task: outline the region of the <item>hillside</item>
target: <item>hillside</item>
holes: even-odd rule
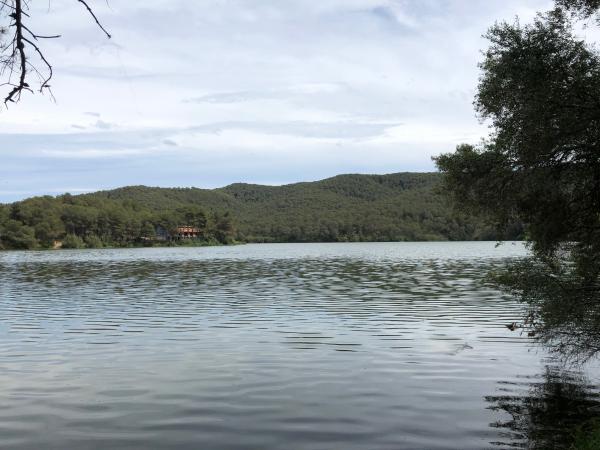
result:
[[[394,241],[413,240],[450,240],[495,239],[494,233],[475,218],[467,218],[453,212],[437,188],[440,180],[439,173],[397,173],[388,175],[342,175],[315,182],[298,183],[281,186],[269,186],[237,183],[216,190],[130,187],[87,195],[123,201],[129,200],[157,211],[191,204],[222,213],[230,212],[234,219],[238,230],[245,240],[256,242],[325,241],[352,240]]]
[[[276,186],[268,186],[237,183],[219,189],[165,188],[134,186],[76,196],[38,197],[0,207],[0,244],[5,248],[30,248],[50,246],[54,240],[63,239],[68,235],[78,245],[94,246],[109,245],[131,245],[154,235],[157,226],[172,229],[185,224],[199,227],[206,240],[225,243],[234,241],[259,242],[364,241],[457,240],[496,239],[496,235],[477,218],[460,215],[453,211],[439,189],[440,175],[436,173],[398,173],[386,175],[342,175],[319,181]],[[507,237],[518,238],[518,231]]]

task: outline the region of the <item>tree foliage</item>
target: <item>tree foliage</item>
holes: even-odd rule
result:
[[[152,209],[141,203],[131,200],[117,200],[94,195],[78,196],[65,195],[57,197],[37,197],[7,205],[0,205],[0,248],[17,249],[52,248],[56,241],[60,241],[63,248],[98,248],[106,246],[117,246],[145,245],[156,243],[156,228],[162,227],[173,235],[177,233],[177,226],[193,226],[201,231],[200,243],[232,243],[236,241],[237,233],[234,222],[223,223],[222,219],[196,205],[184,205],[173,207],[167,202],[161,209]]]
[[[574,253],[586,260],[585,255],[600,255],[600,57],[591,46],[574,36],[570,21],[561,9],[540,16],[530,25],[501,23],[492,27],[487,35],[491,45],[485,53],[475,106],[482,118],[490,120],[494,131],[488,140],[479,146],[460,145],[455,153],[442,155],[435,162],[446,175],[447,186],[457,202],[466,209],[486,214],[501,228],[515,220],[522,221],[536,253],[543,257],[551,257],[563,249],[563,243],[574,243]]]
[[[486,35],[491,45],[484,54],[475,106],[482,119],[491,122],[492,134],[480,145],[461,144],[455,153],[441,155],[435,161],[443,173],[445,186],[458,205],[468,212],[486,215],[500,231],[513,221],[522,222],[535,256],[535,260],[514,264],[496,280],[517,294],[531,306],[524,324],[537,338],[549,344],[563,356],[586,359],[600,352],[600,57],[596,48],[575,34],[573,21],[597,14],[600,3],[596,0],[557,0],[557,9],[537,16],[532,24],[496,23]]]
[[[600,9],[600,0],[556,0],[557,6],[562,9],[573,14],[574,16],[582,18],[587,18],[598,14],[598,10]]]
[[[454,213],[438,190],[440,178],[439,174],[398,173],[387,175],[342,175],[317,182],[292,184],[284,186],[266,186],[246,184],[234,184],[217,190],[187,189],[165,189],[142,187],[129,187],[95,195],[116,199],[128,199],[148,205],[159,210],[169,204],[173,206],[177,205],[196,204],[220,214],[229,213],[237,224],[240,235],[246,242],[316,242],[450,240],[493,239],[501,237],[478,218]],[[507,237],[518,238],[520,231],[518,225],[513,227]]]
[[[400,173],[388,175],[346,175],[311,183],[300,183],[280,187],[238,184],[215,190],[154,188],[137,186],[77,196],[37,197],[0,207],[0,244],[6,248],[51,248],[56,240],[62,240],[69,236],[77,236],[88,247],[137,245],[148,241],[144,238],[155,235],[157,226],[173,234],[180,225],[198,227],[205,242],[232,243],[236,241],[261,242],[411,241],[418,240],[466,240],[499,238],[490,227],[477,218],[454,213],[438,190],[441,175]],[[515,224],[507,237],[518,238],[522,230]]]

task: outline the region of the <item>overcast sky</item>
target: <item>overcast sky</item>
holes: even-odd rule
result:
[[[488,132],[485,124],[480,124],[472,108],[481,52],[487,43],[480,37],[495,20],[529,20],[552,3],[548,0],[193,0],[88,0],[114,39],[107,40],[75,0],[33,1],[31,28],[42,34],[62,33],[62,39],[44,42],[44,48],[56,71],[52,84],[56,103],[47,96],[25,95],[21,103],[0,112],[1,153],[0,168],[0,203],[40,194],[76,193],[128,185],[219,187],[237,181],[272,184],[315,180],[342,173],[382,173],[435,170],[430,156],[453,150],[459,142],[476,142]]]

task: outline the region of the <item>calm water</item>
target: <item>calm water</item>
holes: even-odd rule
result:
[[[521,306],[481,282],[487,270],[526,253],[520,244],[466,243],[396,243],[392,244],[280,244],[231,247],[0,253],[0,448],[15,449],[423,449],[559,448],[561,428],[569,410],[585,415],[598,408],[598,367],[577,371],[561,368],[524,336],[503,326],[520,318]]]

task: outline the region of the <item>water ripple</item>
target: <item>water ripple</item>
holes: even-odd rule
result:
[[[333,449],[478,449],[502,445],[498,408],[488,408],[489,399],[501,390],[509,398],[526,398],[536,376],[546,365],[543,355],[533,350],[527,337],[503,327],[521,316],[521,306],[484,283],[484,274],[507,259],[526,255],[522,246],[509,244],[498,249],[491,243],[260,245],[227,248],[110,250],[61,252],[14,252],[0,254],[0,297],[3,313],[0,323],[0,448],[90,448]],[[523,442],[523,435],[515,435],[511,445]]]

